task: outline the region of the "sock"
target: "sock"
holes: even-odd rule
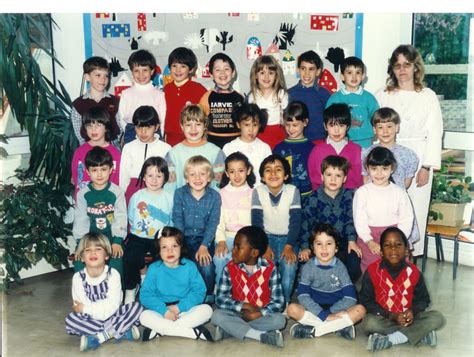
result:
[[[101,344],[105,342],[110,339],[110,335],[105,331],[99,332],[96,336]]]
[[[302,318],[299,320],[298,321],[300,324],[312,326],[317,327],[322,325],[323,323],[323,321],[321,320],[316,316],[310,312],[306,310]]]
[[[408,338],[402,332],[398,331],[395,332],[387,335],[387,336],[390,342],[394,345],[398,344],[402,344],[408,342]]]
[[[246,333],[244,337],[252,339],[259,341],[261,336],[264,332],[262,331],[256,330],[252,328],[250,328],[247,333]]]

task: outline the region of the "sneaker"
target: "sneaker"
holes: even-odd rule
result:
[[[219,326],[216,326],[215,332],[214,335],[214,341],[219,341],[223,339],[232,337],[232,335],[228,333],[223,329]]]
[[[260,339],[261,343],[270,345],[282,348],[284,347],[283,335],[282,335],[281,331],[277,330],[273,330],[271,331],[267,331],[262,334]]]
[[[149,328],[145,328],[142,335],[142,341],[146,342],[154,339],[157,337],[161,336],[160,334],[153,330]]]
[[[214,338],[213,338],[211,333],[210,332],[204,325],[201,325],[193,329],[196,335],[196,339],[199,339],[204,340],[210,342],[214,342]]]
[[[295,338],[314,338],[315,336],[315,327],[301,324],[299,323],[295,323],[290,329],[290,335]]]
[[[80,351],[83,352],[90,350],[94,350],[98,348],[100,346],[100,342],[96,336],[88,335],[83,335],[82,337],[81,335],[80,346]]]
[[[427,335],[423,337],[420,341],[421,344],[425,344],[431,347],[436,347],[437,345],[437,335],[435,330],[431,330]]]
[[[353,325],[347,327],[342,329],[335,332],[336,335],[344,338],[348,340],[352,340],[355,339],[355,329]]]
[[[369,335],[367,346],[367,349],[373,351],[390,348],[392,346],[392,342],[390,342],[388,336],[375,333]]]
[[[129,329],[118,339],[116,339],[116,342],[120,342],[125,340],[129,340],[131,341],[140,339],[140,332],[138,328],[138,327],[133,325],[130,329]]]

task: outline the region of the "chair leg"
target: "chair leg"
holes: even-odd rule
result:
[[[437,233],[435,233],[435,240],[436,254],[436,258],[437,262],[440,262],[441,260],[440,241],[440,235]]]
[[[455,280],[456,279],[458,262],[459,248],[459,244],[458,235],[456,235],[454,241],[454,247],[453,266],[453,280]]]
[[[424,239],[424,246],[422,260],[422,272],[424,273],[426,267],[428,244],[428,233],[426,233]]]

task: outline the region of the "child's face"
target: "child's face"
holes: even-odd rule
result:
[[[328,265],[331,261],[335,255],[337,251],[336,244],[334,237],[328,235],[324,232],[320,232],[316,237],[313,243],[313,251],[315,255],[319,262],[323,265]]]
[[[214,81],[220,88],[227,89],[230,85],[235,75],[235,71],[231,67],[229,63],[219,59],[214,62],[213,69],[211,75]]]
[[[137,138],[142,142],[145,143],[152,143],[155,139],[155,135],[154,137],[155,132],[159,129],[159,125],[154,125],[150,126],[144,126],[138,127],[140,126],[135,126],[135,130]]]
[[[382,250],[382,256],[384,260],[388,263],[393,266],[397,266],[400,262],[404,260],[406,256],[406,247],[401,237],[395,232],[391,232],[387,234],[387,235],[381,248]]]
[[[321,72],[321,69],[319,68],[314,64],[309,62],[304,61],[303,60],[298,68],[298,73],[300,77],[301,83],[306,87],[312,87],[319,76]]]
[[[132,72],[132,76],[135,83],[142,85],[148,84],[151,80],[152,76],[154,72],[154,69],[152,69],[148,66],[137,66],[137,65],[133,67]]]
[[[201,122],[196,120],[189,120],[184,123],[181,127],[182,130],[185,137],[187,141],[193,143],[197,143],[202,140],[203,136],[204,136],[205,128],[204,123]]]
[[[239,128],[241,133],[240,135],[240,139],[245,142],[247,143],[251,143],[254,141],[258,134],[259,130],[259,125],[258,121],[253,118],[248,118],[246,119],[241,121],[237,123],[237,127]]]
[[[225,173],[233,187],[240,187],[246,184],[247,177],[251,173],[251,168],[247,168],[245,162],[238,160],[233,160],[228,163]]]
[[[90,177],[92,184],[95,189],[100,190],[106,187],[108,183],[113,170],[113,168],[108,165],[101,165],[103,166],[98,166],[88,167],[87,171]]]
[[[331,122],[323,125],[328,133],[328,137],[335,142],[338,142],[345,139],[347,132],[347,125],[343,124],[333,123],[335,122]]]
[[[258,84],[258,88],[263,92],[269,91],[272,90],[275,82],[277,73],[273,70],[271,70],[266,66],[264,66],[261,70],[257,72],[256,79]]]
[[[394,144],[396,136],[399,130],[399,125],[392,122],[383,122],[385,123],[380,122],[380,123],[375,124],[374,129],[373,129],[376,136],[382,146],[390,146]]]
[[[306,118],[304,121],[293,119],[295,120],[289,121],[285,121],[285,129],[289,139],[300,139],[304,138],[304,130],[308,123],[308,121]]]
[[[255,261],[258,256],[258,250],[254,249],[248,242],[247,236],[241,234],[237,234],[234,240],[234,245],[232,251],[232,260],[234,264],[247,263],[247,264],[251,263],[255,264]]]
[[[88,137],[91,142],[92,145],[94,146],[102,144],[105,140],[106,129],[105,125],[99,122],[91,122],[93,123],[88,123],[84,125]]]
[[[148,190],[154,192],[160,192],[163,187],[165,179],[164,174],[158,170],[159,169],[155,166],[148,166],[145,172],[144,179],[144,181],[145,185]]]
[[[108,70],[104,69],[100,69],[98,68],[85,75],[85,79],[90,82],[91,89],[101,93],[106,91],[107,86],[109,82],[109,74]]]
[[[159,242],[160,250],[160,256],[165,265],[169,267],[178,267],[179,261],[181,254],[181,247],[177,242],[175,237],[161,237]]]
[[[378,186],[385,186],[389,184],[389,180],[391,175],[393,172],[392,166],[385,166],[379,165],[375,166],[370,164],[367,168],[368,174],[372,182],[373,183]]]
[[[322,179],[324,190],[327,194],[331,196],[335,196],[339,191],[343,185],[346,181],[347,177],[341,169],[336,167],[328,166],[322,175]]]
[[[279,192],[283,186],[285,181],[288,177],[288,174],[285,173],[285,169],[283,165],[279,160],[276,160],[272,163],[267,163],[264,167],[263,174],[263,178],[262,176],[263,181],[267,186],[271,192],[275,194]]]
[[[186,181],[194,192],[201,192],[205,190],[205,189],[211,181],[211,177],[210,174],[206,168],[202,166],[191,166],[186,169]]]
[[[82,260],[87,268],[99,268],[105,266],[106,262],[109,258],[106,251],[102,246],[91,244],[85,248],[82,254]]]
[[[354,67],[355,66],[348,66],[341,75],[341,79],[344,83],[346,89],[351,92],[354,92],[358,90],[362,81],[363,81],[365,77],[363,69]]]
[[[174,63],[171,65],[170,72],[171,76],[174,82],[179,85],[180,84],[186,81],[190,78],[191,74],[191,70],[187,65],[179,63]]]

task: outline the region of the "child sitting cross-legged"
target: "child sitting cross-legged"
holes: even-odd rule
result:
[[[284,316],[280,313],[283,308],[284,300],[278,271],[272,262],[262,257],[268,246],[268,239],[266,233],[261,229],[255,226],[247,226],[240,229],[236,235],[232,252],[232,261],[225,267],[217,290],[216,305],[218,309],[214,311],[211,321],[216,326],[215,341],[232,336],[240,340],[253,339],[265,344],[283,347],[283,337],[281,331],[286,323]]]
[[[314,227],[310,240],[310,247],[315,257],[307,262],[303,267],[298,287],[298,300],[300,304],[290,304],[287,309],[289,317],[295,319],[298,323],[293,325],[290,330],[290,334],[296,338],[309,338],[318,337],[333,332],[342,337],[351,340],[355,338],[354,324],[363,319],[365,315],[365,308],[357,303],[356,292],[344,265],[335,255],[338,249],[339,233],[329,224],[323,223]]]

